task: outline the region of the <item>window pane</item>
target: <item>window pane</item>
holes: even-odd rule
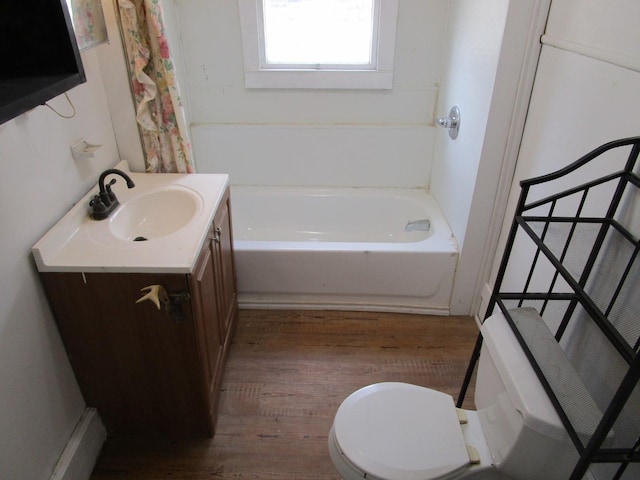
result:
[[[374,0],[263,0],[266,62],[270,64],[370,64],[374,21]]]

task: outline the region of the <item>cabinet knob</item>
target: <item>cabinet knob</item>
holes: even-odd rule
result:
[[[214,230],[214,235],[213,239],[216,243],[220,243],[220,241],[222,233],[222,228],[220,227],[216,227]]]

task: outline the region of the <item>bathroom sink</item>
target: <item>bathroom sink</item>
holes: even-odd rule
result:
[[[184,189],[172,188],[167,188],[149,192],[135,197],[123,203],[109,221],[109,229],[114,236],[123,240],[138,241],[145,241],[163,237],[178,231],[187,225],[199,210],[199,199],[196,193]]]
[[[110,186],[119,203],[105,219],[98,220],[93,217],[91,202],[100,191],[100,181],[61,218],[33,247],[33,252],[39,272],[56,271],[132,273],[190,273],[213,222],[214,216],[229,184],[229,175],[215,174],[139,173],[130,171],[125,160],[114,166],[132,179],[132,188],[126,181],[103,182]]]

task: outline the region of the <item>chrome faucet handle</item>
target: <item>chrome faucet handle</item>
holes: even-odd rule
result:
[[[458,106],[451,107],[448,117],[438,117],[436,121],[438,125],[449,130],[449,134],[450,138],[455,140],[457,138],[460,126],[460,110]]]
[[[438,117],[437,120],[438,125],[445,128],[450,128],[454,122],[454,120],[449,117]]]

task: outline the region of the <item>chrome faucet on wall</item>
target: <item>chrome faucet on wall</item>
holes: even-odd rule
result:
[[[437,124],[442,127],[448,129],[450,138],[454,140],[457,138],[460,126],[460,110],[458,106],[453,106],[450,110],[448,117],[440,117],[436,119]]]

